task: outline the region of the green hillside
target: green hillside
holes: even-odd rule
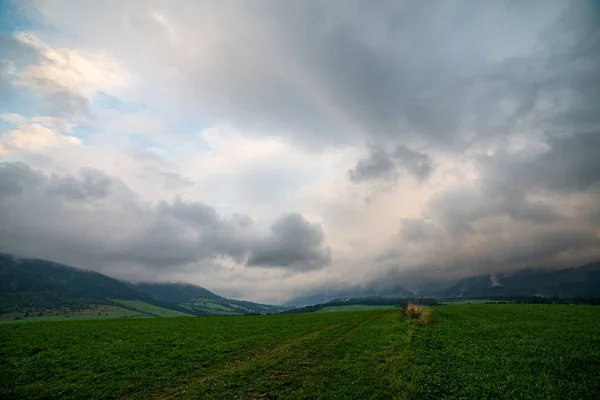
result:
[[[202,287],[196,285],[181,283],[138,283],[134,285],[139,291],[155,298],[159,300],[175,304],[185,303],[191,299],[196,299],[200,298],[210,300],[226,300],[226,299]]]
[[[398,310],[323,313],[247,317],[179,318],[160,318],[49,323],[5,324],[0,326],[0,399],[47,398],[143,399],[147,398],[208,399],[251,398],[431,399],[454,398],[559,399],[593,399],[600,389],[600,307],[571,305],[499,304],[472,304],[434,307],[435,324],[423,325],[405,319]]]
[[[285,308],[223,298],[197,285],[170,283],[141,283],[135,284],[114,279],[96,272],[88,271],[38,259],[23,259],[0,253],[0,322],[32,321],[37,320],[43,321],[65,319],[161,317],[192,315],[237,315],[275,313]]]
[[[179,283],[140,283],[135,286],[142,292],[157,299],[174,304],[177,304],[183,308],[196,314],[203,315],[240,315],[256,313],[263,314],[276,313],[286,309],[286,307],[260,304],[251,302],[224,298],[204,288],[195,285]]]
[[[186,303],[181,303],[182,307],[196,312],[200,311],[208,314],[215,315],[242,315],[247,314],[250,310],[243,308],[237,307],[225,302],[217,302],[209,300],[203,299],[197,299],[193,301]]]
[[[190,316],[194,314],[189,313],[185,313],[181,312],[160,307],[137,300],[115,300],[114,302],[118,305],[122,306],[131,310],[135,310],[140,311],[151,316],[166,317],[186,316]]]
[[[24,313],[16,313],[0,314],[0,323],[17,322],[37,322],[60,321],[70,320],[93,319],[130,318],[134,318],[151,317],[151,315],[144,312],[133,310],[112,305],[99,305],[93,304],[84,309],[74,310],[69,309],[49,310],[39,311],[35,312],[31,311]]]

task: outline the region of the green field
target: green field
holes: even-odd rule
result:
[[[440,304],[445,305],[455,305],[476,304],[480,304],[493,303],[494,301],[486,299],[471,299],[467,300],[458,300],[446,301],[440,302]]]
[[[586,399],[595,398],[600,391],[600,307],[576,305],[490,304],[484,305],[458,305],[450,307],[439,307],[435,309],[437,320],[435,325],[422,327],[413,339],[413,354],[419,384],[414,392],[418,398],[461,398]]]
[[[380,310],[393,309],[397,307],[390,305],[350,305],[348,306],[331,306],[325,307],[315,312],[318,313],[337,312],[348,311],[367,311]]]
[[[422,399],[458,398],[590,399],[600,392],[600,307],[562,305],[479,304],[435,307],[436,324],[426,326],[405,320],[398,310],[359,312],[337,312],[289,315],[100,320],[0,325],[0,399],[24,399],[209,398],[223,399],[300,398],[383,399],[395,398]]]
[[[139,311],[135,311],[111,305],[97,305],[92,308],[74,311],[75,310],[60,310],[32,312],[25,313],[21,312],[0,315],[0,323],[20,323],[29,322],[52,321],[92,319],[127,318],[149,317],[149,315]]]
[[[231,305],[227,306],[211,301],[198,301],[191,303],[185,303],[181,304],[182,307],[191,310],[200,310],[204,311],[213,315],[241,315],[248,311],[250,311],[242,307],[235,305]]]
[[[181,312],[160,307],[140,301],[136,300],[115,300],[115,304],[116,303],[125,307],[140,311],[149,314],[153,316],[164,317],[188,316],[190,315]]]

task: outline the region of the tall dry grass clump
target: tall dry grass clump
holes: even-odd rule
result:
[[[411,302],[403,309],[404,313],[408,318],[413,319],[418,319],[421,323],[426,324],[432,324],[434,320],[432,311],[429,307]]]

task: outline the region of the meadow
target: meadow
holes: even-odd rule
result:
[[[16,312],[5,314],[0,314],[0,324],[7,323],[23,323],[49,321],[78,320],[101,319],[128,318],[145,318],[153,316],[136,309],[131,309],[109,305],[101,305],[75,310],[66,308],[62,309],[47,310],[35,312]],[[163,310],[167,312],[172,310]],[[177,313],[175,310],[171,312]]]
[[[0,399],[88,399],[206,398],[227,399],[297,398],[424,399],[457,398],[565,399],[592,398],[600,391],[600,307],[566,305],[498,304],[466,304],[434,307],[435,324],[427,325],[403,317],[398,309],[286,315],[95,320],[0,325]]]
[[[326,306],[315,312],[319,313],[336,312],[361,311],[365,311],[394,309],[398,307],[391,305],[351,305],[347,306]]]

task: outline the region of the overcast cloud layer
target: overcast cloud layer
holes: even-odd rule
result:
[[[0,4],[0,251],[46,258],[132,280],[192,282],[226,295],[262,301],[280,301],[321,288],[394,280],[414,290],[425,282],[532,267],[558,268],[600,258],[600,8],[594,1],[426,1],[255,1],[38,1]]]

